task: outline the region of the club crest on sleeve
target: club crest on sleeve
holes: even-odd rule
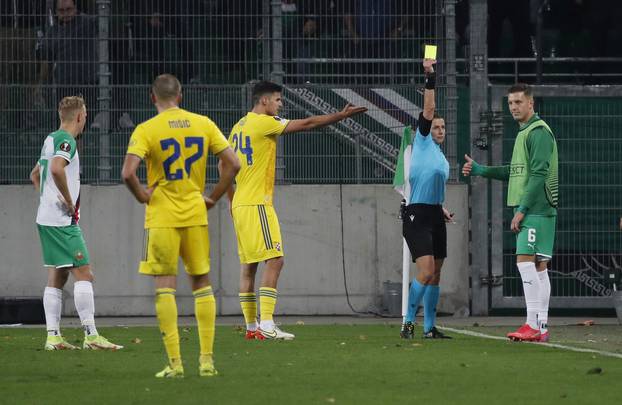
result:
[[[69,152],[71,149],[71,145],[67,142],[63,142],[59,147],[60,150],[64,152]]]

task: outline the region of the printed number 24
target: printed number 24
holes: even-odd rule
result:
[[[253,154],[253,150],[251,144],[251,140],[250,136],[243,136],[241,132],[240,134],[233,134],[232,141],[234,147],[234,151],[237,153],[238,150],[246,156],[247,165],[250,166],[253,164],[253,160],[252,156]]]
[[[161,149],[165,151],[172,148],[173,152],[167,159],[163,161],[164,172],[167,180],[178,180],[183,179],[183,169],[178,169],[171,173],[171,165],[179,159],[181,155],[181,144],[174,138],[168,138],[160,141]],[[190,175],[191,165],[202,157],[204,152],[204,139],[201,137],[186,137],[184,140],[184,147],[189,148],[195,145],[197,146],[197,151],[186,159],[184,163],[184,167],[188,176]]]

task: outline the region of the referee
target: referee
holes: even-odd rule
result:
[[[413,141],[409,177],[411,192],[408,203],[403,209],[403,235],[408,245],[411,255],[419,270],[410,287],[407,313],[400,332],[401,338],[412,339],[414,335],[414,317],[422,298],[424,303],[424,321],[423,338],[449,338],[435,328],[436,308],[440,293],[439,285],[441,268],[447,252],[446,222],[452,220],[452,215],[442,205],[445,195],[445,185],[449,175],[449,164],[440,148],[445,136],[445,124],[444,119],[435,114],[435,74],[433,66],[437,60],[424,59],[423,64],[425,75],[424,108],[419,117],[416,134]]]

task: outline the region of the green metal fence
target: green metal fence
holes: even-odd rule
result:
[[[162,0],[144,1],[118,0],[37,1],[25,0],[0,8],[0,157],[0,184],[28,183],[28,173],[37,159],[44,136],[59,126],[54,107],[63,95],[83,94],[89,110],[88,128],[79,143],[83,182],[105,184],[120,182],[120,167],[132,128],[156,114],[149,98],[149,83],[160,73],[174,73],[182,81],[184,96],[182,107],[211,117],[225,134],[249,109],[249,88],[252,80],[268,79],[285,84],[286,108],[282,115],[291,119],[341,109],[346,102],[367,105],[370,113],[328,129],[282,138],[277,160],[279,181],[294,183],[390,183],[402,127],[415,123],[422,101],[422,47],[426,42],[440,45],[438,103],[440,113],[445,116],[448,131],[445,150],[451,164],[453,180],[456,176],[457,100],[455,78],[455,43],[454,0],[442,0],[369,2],[289,0]],[[216,176],[213,159],[208,177]]]

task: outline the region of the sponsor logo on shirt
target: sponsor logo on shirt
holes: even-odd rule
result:
[[[283,125],[285,125],[287,121],[287,120],[278,116],[273,116],[274,119]]]
[[[525,165],[523,164],[512,164],[510,168],[510,176],[522,176],[524,173],[525,175]]]

